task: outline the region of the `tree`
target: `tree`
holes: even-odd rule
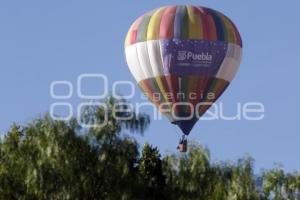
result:
[[[131,184],[136,177],[136,168],[138,157],[138,145],[134,139],[121,133],[127,129],[131,131],[142,131],[149,125],[149,117],[143,114],[139,115],[134,112],[135,118],[127,120],[115,120],[110,112],[108,120],[110,124],[106,127],[95,129],[87,129],[80,127],[73,119],[69,122],[55,121],[48,116],[35,120],[22,128],[15,125],[11,129],[0,143],[0,199],[131,199],[132,193],[132,186]],[[99,107],[94,109],[95,113],[90,113],[90,117],[100,121],[103,108]],[[106,103],[108,108],[112,110],[112,104],[109,103],[114,100],[111,97]]]
[[[274,200],[281,200],[285,199],[283,197],[282,188],[284,181],[284,173],[282,169],[278,168],[277,168],[264,173],[263,177],[264,181],[263,184],[264,192],[266,197],[271,197],[269,196],[274,195]]]
[[[166,174],[166,179],[169,186],[169,190],[170,194],[175,195],[171,198],[173,199],[176,197],[179,199],[206,199],[211,191],[211,184],[212,169],[210,168],[209,157],[209,152],[198,145],[194,145],[196,146],[191,146],[189,151],[186,155],[176,156],[177,155],[166,156],[164,159],[164,170]]]
[[[106,115],[108,120],[106,126],[95,126],[91,128],[85,128],[81,126],[73,119],[68,122],[56,121],[47,116],[36,119],[24,126],[13,124],[9,131],[0,141],[0,199],[40,200],[48,199],[53,200],[83,199],[106,200],[125,199],[136,200],[142,199],[191,200],[196,200],[200,199],[211,200],[300,200],[300,176],[298,172],[286,173],[279,167],[266,171],[260,176],[255,176],[253,172],[253,159],[249,157],[242,158],[235,162],[211,162],[208,149],[194,143],[186,154],[168,154],[162,157],[158,148],[146,143],[140,152],[139,144],[128,132],[143,134],[150,122],[149,117],[144,114],[136,113],[128,107],[125,101],[109,98],[104,102],[107,107],[87,107],[83,115],[83,122],[94,126],[104,121]]]
[[[158,149],[153,147],[147,143],[146,143],[143,148],[141,158],[139,162],[139,180],[144,189],[143,194],[144,198],[151,199],[165,199],[164,195],[165,179],[162,168],[162,163]]]
[[[243,159],[239,159],[237,165],[232,167],[232,174],[230,186],[229,191],[228,198],[234,200],[254,200],[259,199],[259,195],[255,186],[254,176],[253,171],[253,159],[249,157],[247,157]]]

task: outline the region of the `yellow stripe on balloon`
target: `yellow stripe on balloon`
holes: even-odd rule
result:
[[[155,12],[154,12],[149,22],[147,34],[147,40],[159,40],[161,18],[164,12],[165,8],[166,7],[164,7],[159,9]],[[162,80],[163,77],[157,76],[159,77],[155,77],[156,83],[158,86],[160,91],[166,102],[171,103],[171,102],[167,97],[167,93],[163,83]],[[169,107],[168,105],[167,107]]]
[[[188,27],[188,35],[189,39],[203,39],[203,31],[202,27],[201,16],[198,15],[200,14],[195,13],[192,6],[187,6],[187,11],[189,20],[187,21],[189,22]]]
[[[168,85],[166,86],[163,85],[163,83],[162,79],[166,79],[165,78],[164,76],[157,76],[159,77],[155,77],[156,82],[162,95],[165,100],[166,103],[168,103],[166,106],[167,108],[171,110],[172,106],[171,107],[172,103],[172,100],[170,99],[168,99],[168,95],[165,87],[169,87]]]
[[[165,7],[162,7],[153,13],[149,22],[147,32],[147,40],[157,40],[159,39],[160,25],[161,19],[163,12],[165,9]]]

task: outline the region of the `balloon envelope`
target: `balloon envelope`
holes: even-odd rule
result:
[[[206,111],[220,96],[228,86],[234,77],[238,69],[240,63],[242,51],[242,43],[240,35],[236,27],[231,20],[220,12],[205,7],[189,6],[169,6],[156,9],[141,16],[133,23],[129,30],[125,40],[125,50],[126,60],[130,70],[141,89],[145,94],[171,122],[179,126],[184,134],[188,135],[194,125],[198,120]]]

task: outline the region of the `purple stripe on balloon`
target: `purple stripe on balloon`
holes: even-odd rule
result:
[[[223,61],[226,55],[228,47],[228,43],[223,41],[215,41],[193,40],[189,40],[173,39],[171,40],[161,40],[161,46],[163,61],[163,70],[165,75],[171,74],[180,76],[183,75],[196,75],[215,76]]]
[[[188,19],[186,15],[187,14],[186,7],[184,6],[177,6],[176,8],[176,12],[174,26],[174,38],[186,38],[189,36],[187,35],[188,27],[186,26],[188,23]]]

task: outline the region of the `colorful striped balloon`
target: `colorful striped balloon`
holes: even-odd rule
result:
[[[179,126],[184,134],[188,135],[196,122],[220,96],[228,86],[234,77],[238,69],[240,63],[242,51],[242,43],[240,35],[236,27],[231,20],[220,12],[205,7],[189,6],[168,6],[159,8],[145,14],[137,19],[132,25],[129,30],[125,40],[125,49],[126,59],[130,70],[141,89],[158,108],[173,123]]]

